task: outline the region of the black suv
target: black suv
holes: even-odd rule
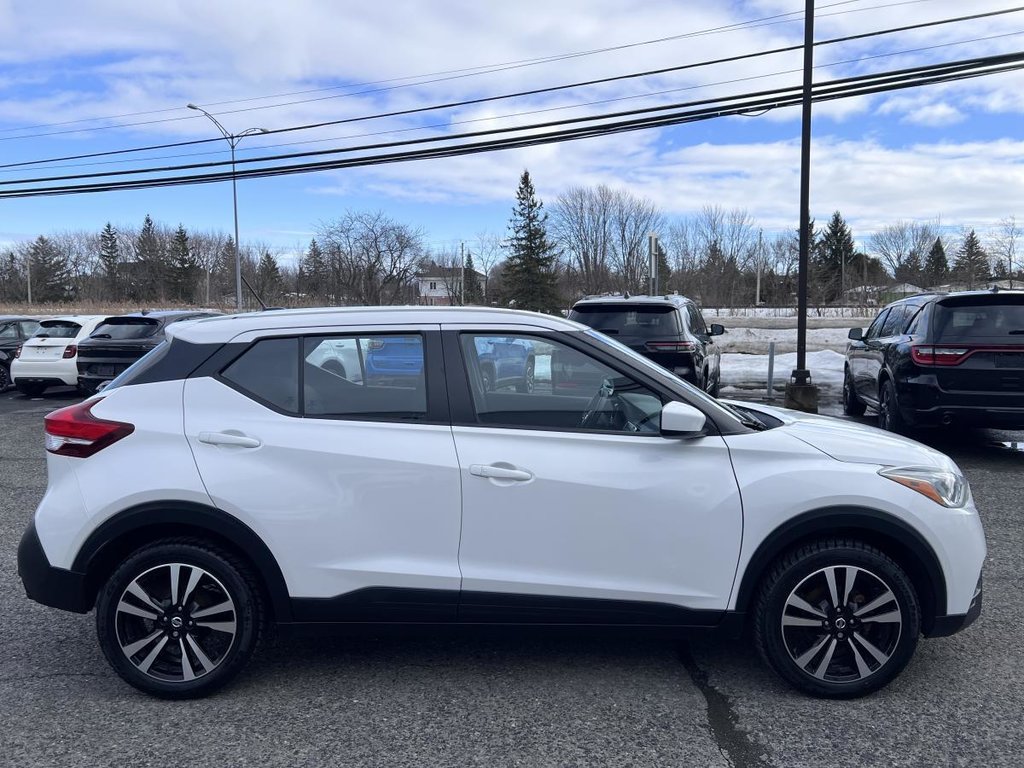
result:
[[[697,304],[684,296],[632,296],[624,294],[585,298],[575,303],[567,317],[608,335],[712,395],[717,395],[720,387],[720,352],[714,345],[712,337],[726,333],[722,325],[712,323],[708,329]]]
[[[95,392],[103,382],[111,380],[160,343],[164,339],[163,329],[171,323],[213,316],[220,313],[207,311],[184,310],[148,311],[106,318],[88,338],[78,344],[78,386],[88,393]]]
[[[844,381],[844,411],[850,415],[862,415],[868,405],[879,410],[879,426],[895,432],[906,426],[956,424],[1014,429],[1024,428],[1024,292],[989,292],[985,291],[913,296],[885,307],[866,330],[850,329]]]
[[[11,383],[10,374],[10,365],[17,351],[27,339],[31,337],[39,327],[39,319],[23,316],[0,316],[0,392],[6,390]]]

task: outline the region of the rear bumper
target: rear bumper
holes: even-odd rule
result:
[[[87,613],[93,608],[93,601],[87,589],[85,574],[54,567],[49,563],[41,544],[33,521],[26,530],[21,540],[18,550],[18,572],[28,597],[33,600],[47,606],[78,613]]]
[[[1012,429],[1024,429],[1024,392],[948,392],[941,389],[933,376],[919,376],[911,379],[898,388],[900,409],[906,421],[911,424],[923,426],[956,424],[960,425]]]
[[[12,362],[11,377],[13,382],[40,383],[55,386],[59,385],[76,386],[78,378],[77,362],[73,359],[64,359],[48,361],[24,361],[19,359]]]

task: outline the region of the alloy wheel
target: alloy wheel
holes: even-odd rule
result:
[[[784,645],[790,658],[802,672],[824,682],[835,683],[859,682],[879,672],[898,648],[903,624],[903,615],[893,590],[877,575],[861,567],[852,565],[834,565],[817,570],[802,580],[789,594],[782,613],[781,626]]]
[[[143,674],[163,682],[189,682],[209,674],[226,658],[234,643],[238,628],[238,615],[235,602],[220,580],[202,568],[185,563],[166,563],[146,570],[130,582],[121,595],[116,608],[115,627],[117,641],[125,657]]]

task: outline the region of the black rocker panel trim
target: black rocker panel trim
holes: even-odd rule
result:
[[[93,600],[100,586],[97,582],[97,573],[107,572],[124,558],[126,548],[130,551],[148,541],[169,536],[207,536],[215,543],[238,552],[250,560],[254,568],[254,575],[264,586],[276,621],[291,621],[291,608],[286,583],[277,561],[260,537],[241,521],[218,509],[193,502],[167,501],[140,505],[123,511],[104,522],[89,536],[76,556],[71,571],[89,574],[89,590]]]
[[[763,576],[778,557],[799,543],[813,538],[845,536],[860,536],[884,550],[886,544],[895,545],[897,551],[886,552],[909,570],[909,575],[922,603],[922,628],[925,635],[929,635],[936,615],[945,613],[947,598],[945,578],[938,560],[930,545],[908,524],[886,513],[874,509],[857,507],[830,507],[804,513],[782,524],[765,539],[754,553],[743,575],[737,596],[736,612],[748,612]]]
[[[440,623],[551,626],[697,627],[714,628],[720,624],[726,612],[690,609],[668,604],[636,601],[515,594],[402,588],[370,587],[332,598],[292,598],[292,612],[294,622],[351,624],[366,623]]]

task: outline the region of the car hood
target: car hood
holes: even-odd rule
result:
[[[780,428],[805,443],[842,462],[897,466],[933,467],[958,471],[954,462],[944,454],[922,443],[869,426],[846,420],[764,405],[730,401],[722,401],[731,405],[766,414],[783,422]]]

